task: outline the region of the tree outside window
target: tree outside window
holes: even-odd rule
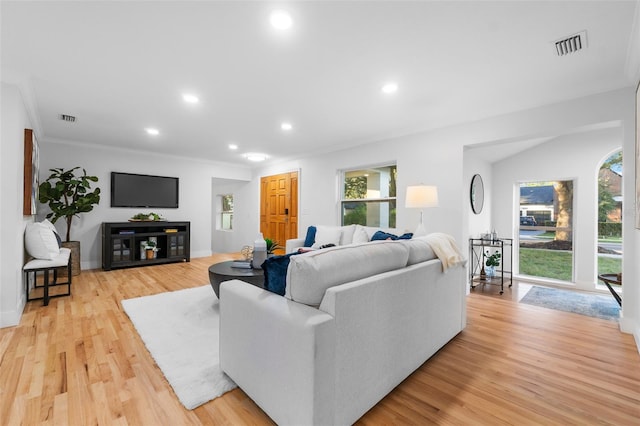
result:
[[[342,225],[359,224],[365,226],[370,226],[392,228],[396,227],[396,190],[397,168],[395,164],[383,166],[344,171],[342,182],[342,198],[341,202],[342,212]]]

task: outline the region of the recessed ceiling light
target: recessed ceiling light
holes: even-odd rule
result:
[[[145,130],[149,135],[153,135],[154,136],[159,135],[159,130],[154,128],[146,128]]]
[[[292,124],[288,122],[285,122],[281,123],[281,129],[284,131],[291,131],[293,128]]]
[[[196,96],[192,94],[183,94],[183,100],[188,103],[194,104],[199,102],[199,98]]]
[[[236,150],[238,149],[238,145],[234,144],[229,144],[228,147],[230,150]]]
[[[392,94],[398,91],[398,87],[397,83],[393,82],[388,82],[382,86],[381,91],[386,94]]]
[[[245,154],[245,156],[249,161],[258,162],[259,162],[263,161],[267,159],[267,155],[260,153],[249,153]]]
[[[287,12],[283,10],[276,10],[271,13],[270,18],[270,22],[273,27],[279,30],[285,30],[289,29],[292,25],[293,21],[291,15]]]

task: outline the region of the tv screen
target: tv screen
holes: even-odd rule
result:
[[[111,172],[111,207],[178,208],[179,192],[179,178],[125,173],[115,172]]]

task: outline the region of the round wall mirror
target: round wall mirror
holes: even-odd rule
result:
[[[484,202],[484,188],[482,179],[479,174],[475,174],[471,180],[470,193],[470,202],[472,210],[475,214],[479,214],[482,210]]]

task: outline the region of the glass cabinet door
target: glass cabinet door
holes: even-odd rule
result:
[[[186,254],[186,235],[183,233],[179,233],[168,236],[168,257],[183,256]]]
[[[132,239],[129,237],[120,237],[114,236],[111,241],[112,241],[111,247],[112,257],[112,262],[127,262],[133,259],[132,243]]]

